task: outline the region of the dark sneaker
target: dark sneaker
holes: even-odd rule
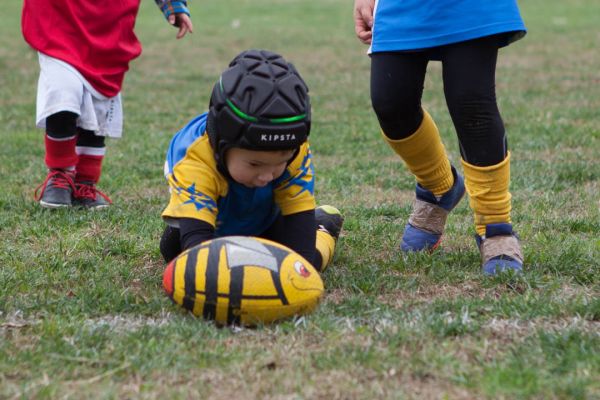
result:
[[[448,214],[458,204],[465,194],[465,187],[463,178],[457,172],[455,168],[451,166],[454,179],[454,183],[450,190],[438,198],[431,192],[417,184],[416,189],[416,198],[414,203],[412,212],[404,231],[401,244],[401,250],[405,252],[429,250],[427,251],[433,251],[440,243]]]
[[[55,208],[68,207],[72,206],[72,195],[75,190],[74,177],[74,172],[57,169],[50,169],[43,183],[36,188],[34,194],[35,200],[39,202],[42,207],[49,208]],[[42,191],[38,194],[40,190]]]
[[[315,212],[315,218],[318,230],[324,230],[328,232],[336,241],[340,234],[344,219],[339,210],[333,206],[327,205],[316,207]]]
[[[475,236],[477,244],[482,256],[482,265],[483,273],[487,275],[495,275],[499,273],[512,270],[516,272],[522,272],[523,262],[523,256],[518,236],[513,232],[511,223],[498,223],[496,224],[490,224],[486,226],[486,232],[485,237]]]
[[[74,205],[80,206],[91,209],[100,209],[108,207],[112,202],[109,197],[96,188],[95,184],[91,182],[83,182],[76,182],[76,189],[74,193]]]

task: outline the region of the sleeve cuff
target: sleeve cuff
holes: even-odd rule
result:
[[[187,2],[182,0],[180,1],[175,1],[166,0],[159,2],[159,6],[165,17],[166,18],[173,14],[182,13],[186,14],[186,15],[190,16],[190,13],[187,7]]]

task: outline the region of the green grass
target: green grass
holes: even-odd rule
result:
[[[165,23],[151,1],[143,1],[136,29],[145,50],[132,64],[124,86],[125,134],[121,141],[110,141],[101,186],[115,201],[115,206],[100,214],[74,210],[44,211],[32,199],[33,188],[44,179],[42,132],[34,128],[35,94],[38,69],[36,56],[19,37],[20,2],[6,2],[0,26],[0,366],[0,398],[243,398],[304,399],[431,398],[600,398],[600,128],[600,54],[597,50],[599,3],[591,0],[520,1],[529,32],[525,39],[501,51],[497,75],[498,98],[512,151],[513,220],[523,240],[526,265],[523,277],[483,278],[473,238],[472,215],[465,200],[450,217],[442,249],[435,254],[404,257],[398,251],[399,238],[410,209],[414,184],[405,167],[381,139],[369,99],[369,63],[365,48],[354,38],[351,3],[340,0],[307,1],[225,0],[191,3],[196,33],[182,41],[174,41],[175,31]],[[316,164],[318,201],[338,206],[347,217],[334,264],[323,276],[327,292],[318,310],[307,317],[255,329],[219,328],[176,309],[161,292],[162,268],[158,244],[163,225],[159,215],[168,198],[162,171],[163,156],[171,135],[191,117],[205,110],[213,82],[234,54],[249,47],[271,48],[294,62],[309,85],[313,107],[311,142]],[[459,161],[457,142],[443,96],[439,64],[431,63],[423,102],[436,120],[452,161]]]

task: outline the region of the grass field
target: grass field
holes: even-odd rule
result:
[[[136,29],[145,51],[132,65],[124,83],[125,135],[121,141],[109,141],[101,187],[116,203],[108,211],[95,213],[78,210],[44,211],[33,200],[33,189],[45,178],[42,133],[34,128],[37,58],[20,37],[20,1],[4,2],[0,34],[0,398],[289,399],[503,398],[600,399],[600,60],[599,2],[594,0],[522,0],[520,5],[529,30],[525,39],[501,50],[497,75],[498,98],[512,150],[513,221],[523,240],[526,272],[521,278],[486,278],[481,275],[471,216],[466,200],[451,214],[442,248],[434,254],[402,257],[398,249],[402,228],[409,213],[414,184],[405,167],[381,139],[369,99],[369,63],[365,48],[354,37],[351,2],[340,0],[223,0],[191,2],[196,33],[179,42],[151,1],[143,1]],[[162,175],[163,156],[172,133],[206,108],[212,85],[227,62],[240,51],[251,47],[271,48],[294,62],[311,88],[313,111],[312,145],[317,171],[317,201],[338,206],[347,217],[334,264],[323,276],[327,292],[318,311],[304,318],[255,329],[221,329],[176,309],[160,290],[163,266],[157,246],[163,225],[159,215],[169,196]],[[429,65],[424,103],[436,120],[453,162],[459,163],[458,147],[442,93],[439,63]]]

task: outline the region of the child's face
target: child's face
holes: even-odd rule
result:
[[[226,166],[232,178],[237,182],[247,187],[253,188],[264,186],[282,175],[295,152],[294,150],[272,151],[257,151],[238,148],[231,148],[226,152],[225,159]]]

